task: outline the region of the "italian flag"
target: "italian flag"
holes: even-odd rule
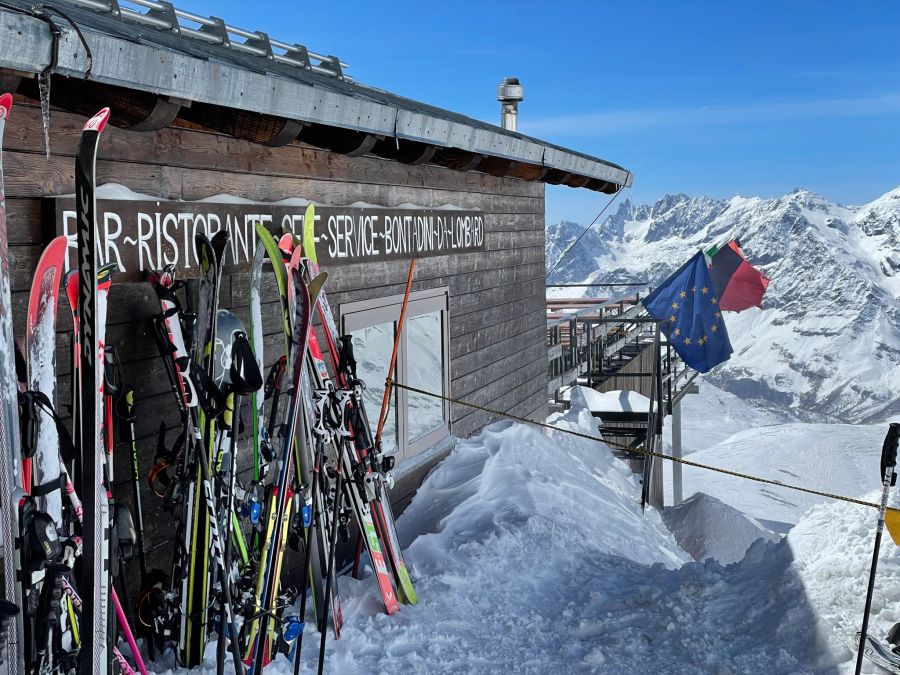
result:
[[[739,312],[752,307],[762,307],[762,299],[770,280],[747,261],[736,240],[732,240],[722,246],[714,246],[705,252],[710,274],[721,310]]]

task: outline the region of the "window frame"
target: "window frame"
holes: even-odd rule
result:
[[[450,357],[450,337],[449,332],[450,316],[449,305],[450,289],[445,286],[411,292],[398,352],[395,378],[400,383],[409,382],[408,343],[408,330],[411,319],[437,312],[441,313],[442,358],[443,362],[442,383],[445,398],[451,396]],[[410,393],[404,389],[396,388],[394,392],[393,412],[397,434],[397,450],[395,455],[398,463],[415,457],[445,438],[451,436],[452,428],[450,403],[442,399],[443,424],[421,437],[414,439],[409,438],[408,406]],[[393,325],[395,334],[404,295],[399,294],[343,303],[337,307],[342,334],[347,335],[364,328],[389,323]],[[377,424],[378,410],[370,411],[370,423]]]

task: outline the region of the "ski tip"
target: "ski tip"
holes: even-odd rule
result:
[[[311,202],[307,207],[304,215],[303,236],[303,245],[306,255],[314,265],[318,265],[315,241],[315,207]]]
[[[87,131],[91,130],[99,133],[103,131],[110,117],[110,109],[107,107],[101,110],[89,120],[87,122],[83,128],[83,131]]]
[[[13,95],[9,93],[5,93],[0,95],[0,119],[4,119],[8,118],[13,102]]]

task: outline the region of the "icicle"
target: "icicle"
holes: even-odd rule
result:
[[[50,160],[49,130],[50,114],[50,80],[51,76],[49,72],[43,71],[38,76],[39,91],[42,119],[45,147],[46,158]]]

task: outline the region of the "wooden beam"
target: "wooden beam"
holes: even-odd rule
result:
[[[495,176],[500,177],[507,176],[512,167],[515,162],[508,159],[489,156],[484,156],[475,168],[477,170]]]
[[[519,162],[515,162],[511,167],[507,175],[508,177],[519,178],[528,181],[539,181],[543,179],[549,170],[549,167],[534,164],[530,164]]]
[[[0,69],[0,92],[9,92],[13,93],[17,92],[19,86],[22,79],[22,74],[18,71],[14,71],[6,69]]]
[[[480,154],[454,148],[440,148],[435,154],[433,158],[433,162],[439,165],[460,171],[469,171],[475,168],[482,160],[484,156]]]
[[[544,178],[544,182],[555,185],[565,184],[572,176],[572,174],[556,169],[549,169]]]
[[[564,183],[569,187],[578,188],[586,186],[590,179],[585,176],[570,175],[572,176]]]
[[[188,107],[183,107],[178,116],[179,120],[185,120],[198,127],[227,134],[235,138],[271,147],[286,145],[295,140],[304,126],[296,120],[200,103],[195,103]]]
[[[181,110],[182,102],[178,100],[172,99],[165,97],[157,97],[155,105],[146,118],[126,128],[130,130],[135,131],[155,131],[166,127],[173,123]]]
[[[370,152],[380,137],[368,133],[316,124],[305,126],[298,137],[299,141],[315,146],[353,157],[364,155]]]
[[[411,165],[425,164],[431,161],[438,148],[433,145],[389,137],[377,141],[371,151],[377,156]]]
[[[616,184],[597,179],[590,179],[586,185],[587,189],[600,192],[607,194],[614,194],[622,187]]]

